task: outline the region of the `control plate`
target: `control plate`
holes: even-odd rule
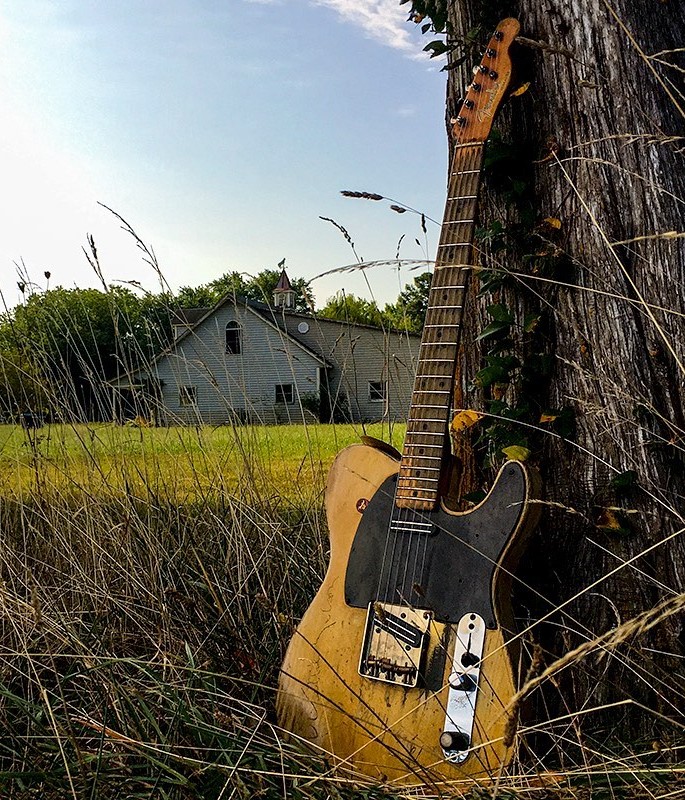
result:
[[[474,613],[463,615],[458,623],[452,668],[449,677],[449,688],[445,724],[439,740],[446,760],[455,763],[461,763],[468,757],[473,731],[481,661],[484,647],[486,626],[482,617]]]

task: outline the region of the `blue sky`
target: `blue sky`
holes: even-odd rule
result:
[[[94,235],[107,282],[137,281],[151,291],[159,290],[157,279],[118,222],[97,204],[99,200],[123,215],[154,250],[170,287],[205,283],[231,269],[254,274],[285,259],[290,276],[309,278],[356,260],[340,232],[318,216],[332,217],[348,230],[362,259],[393,259],[401,235],[404,258],[433,257],[438,226],[430,226],[427,247],[416,215],[397,215],[384,204],[341,198],[340,189],[374,191],[440,218],[444,199],[446,148],[444,129],[444,71],[420,53],[425,42],[395,0],[118,0],[4,0],[0,15],[0,288],[7,306],[20,300],[16,265],[23,262],[38,287],[99,285],[81,250],[88,233]],[[416,273],[385,267],[367,272],[373,293],[381,303],[395,298],[399,287]],[[362,274],[340,274],[316,280],[312,285],[319,305],[341,288],[369,296]]]

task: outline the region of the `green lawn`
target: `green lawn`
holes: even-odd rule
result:
[[[103,492],[116,494],[122,491],[147,496],[151,493],[180,502],[202,499],[215,492],[239,494],[248,489],[293,497],[320,493],[325,483],[325,476],[337,452],[368,434],[401,447],[404,425],[330,425],[311,424],[305,425],[147,428],[98,423],[78,425],[48,425],[35,430],[26,430],[14,425],[0,425],[0,477],[3,495],[20,497],[33,492],[87,493],[101,497]]]

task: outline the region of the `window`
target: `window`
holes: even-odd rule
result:
[[[226,326],[226,331],[225,335],[226,343],[226,354],[241,354],[241,328],[240,324],[234,321],[229,321]]]
[[[387,396],[387,381],[370,381],[368,385],[369,387],[369,401],[380,402],[385,400]]]
[[[184,406],[195,405],[197,402],[197,386],[179,386],[179,405]]]
[[[292,404],[294,401],[294,388],[293,384],[277,384],[275,387],[275,403],[283,403]]]

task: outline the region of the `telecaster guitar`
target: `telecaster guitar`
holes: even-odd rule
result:
[[[339,453],[328,477],[326,498],[331,550],[329,566],[322,585],[293,636],[282,665],[277,706],[281,726],[323,749],[338,764],[379,779],[407,783],[435,783],[465,778],[486,779],[510,761],[514,749],[505,745],[506,707],[516,688],[512,653],[506,642],[511,630],[509,599],[510,574],[532,515],[528,514],[529,475],[519,462],[505,462],[490,493],[482,503],[466,513],[450,511],[442,501],[450,447],[449,428],[465,290],[472,263],[472,245],[484,144],[511,78],[510,47],[520,28],[515,19],[502,20],[469,87],[454,129],[457,138],[444,217],[401,460],[380,448],[357,444]]]

